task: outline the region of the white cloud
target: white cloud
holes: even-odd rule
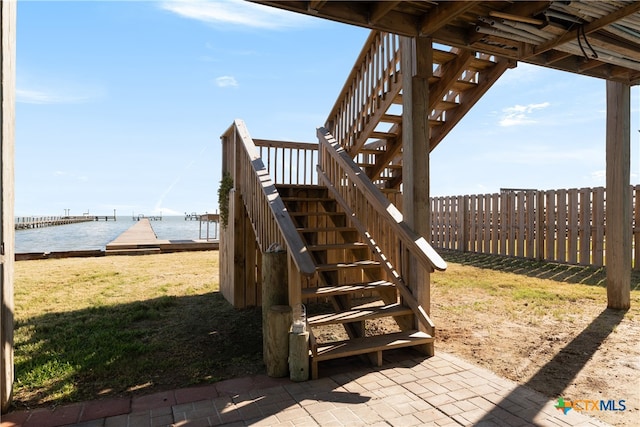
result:
[[[598,170],[591,172],[590,176],[591,180],[600,184],[604,184],[606,181],[606,170]]]
[[[503,127],[532,124],[536,123],[536,120],[532,119],[530,116],[533,112],[539,110],[549,107],[551,105],[548,101],[543,103],[523,105],[516,105],[512,107],[508,107],[502,110],[503,115],[498,124]]]
[[[311,18],[301,15],[266,6],[238,0],[217,0],[211,1],[193,0],[163,1],[160,6],[163,9],[187,18],[215,24],[231,24],[263,29],[277,29],[302,27],[310,22]]]
[[[70,172],[69,172],[57,170],[53,172],[53,175],[57,177],[63,177],[70,178],[68,179],[84,182],[90,181],[89,180],[88,176],[84,175],[80,175]]]
[[[16,102],[30,104],[77,104],[89,102],[95,99],[96,95],[86,94],[87,95],[75,94],[68,94],[56,93],[52,91],[31,89],[16,88]]]
[[[215,79],[216,83],[219,87],[237,87],[238,85],[237,81],[236,80],[233,76],[221,76]]]

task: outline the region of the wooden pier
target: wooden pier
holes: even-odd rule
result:
[[[22,230],[27,229],[47,227],[68,224],[103,220],[106,221],[111,220],[116,221],[116,216],[105,216],[83,215],[81,216],[63,216],[17,217],[16,216],[14,226],[15,230]]]
[[[136,216],[134,215],[132,215],[132,220],[137,221],[139,221],[143,219],[147,219],[151,221],[161,221],[162,219],[162,214],[161,214],[158,216],[145,216],[144,214],[140,214]]]
[[[105,255],[139,255],[161,253],[183,251],[210,250],[217,250],[219,246],[219,241],[195,240],[164,240],[158,239],[154,231],[148,218],[140,218],[134,225],[120,235],[114,240],[106,245]]]

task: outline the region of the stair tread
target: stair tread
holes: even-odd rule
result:
[[[330,313],[314,315],[307,318],[308,322],[311,327],[333,324],[340,324],[363,321],[364,320],[390,316],[396,316],[412,314],[412,310],[408,307],[395,303],[389,305],[369,307],[355,307],[351,309],[334,313]]]
[[[398,136],[397,134],[389,132],[385,132],[375,131],[369,135],[369,138],[382,139],[388,139],[397,138]]]
[[[462,92],[467,90],[476,88],[478,86],[477,83],[467,81],[463,80],[457,80],[453,85],[453,89],[457,91],[462,91]]]
[[[331,286],[327,286],[312,288],[306,288],[302,289],[302,298],[308,298],[329,296],[347,294],[359,291],[368,290],[373,290],[382,287],[394,287],[393,283],[383,280],[379,280],[379,281]]]
[[[358,230],[354,227],[301,227],[296,229],[299,232],[305,233],[320,232],[318,233],[325,232],[355,232]]]
[[[381,119],[380,121],[382,122],[393,123],[401,123],[402,121],[402,115],[388,114],[384,114]]]
[[[491,68],[495,66],[497,62],[490,61],[492,60],[477,58],[473,58],[468,68],[468,69],[476,71],[483,71]]]
[[[307,245],[307,249],[311,251],[331,250],[344,249],[358,249],[367,247],[367,243],[357,242],[342,242],[344,243],[323,244]]]
[[[451,110],[458,107],[460,104],[457,103],[452,101],[446,101],[442,100],[437,102],[435,109],[438,110]]]
[[[318,216],[341,215],[345,215],[344,212],[319,211],[305,212],[295,212],[289,211],[289,215],[292,216]]]
[[[400,164],[389,164],[384,166],[385,169],[392,169],[396,170],[398,169],[402,169],[402,165]],[[371,163],[358,163],[358,166],[362,167],[360,168],[372,167],[376,166],[375,164]]]
[[[293,201],[314,202],[331,202],[335,200],[329,197],[307,197],[301,196],[303,197],[297,196],[282,196],[281,199],[286,202],[289,201]]]
[[[316,267],[318,271],[327,271],[336,270],[340,268],[374,267],[380,266],[380,262],[369,260],[364,260],[362,261],[358,261],[346,263],[320,264]]]
[[[391,349],[424,344],[433,342],[435,339],[428,334],[417,330],[411,330],[402,332],[359,338],[349,340],[318,344],[313,354],[314,362],[362,354]]]

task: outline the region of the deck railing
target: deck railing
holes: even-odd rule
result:
[[[316,185],[318,182],[315,167],[317,165],[318,147],[317,143],[308,143],[279,141],[260,139],[254,139],[253,141],[258,150],[259,155],[275,184],[306,185]]]
[[[307,251],[283,203],[273,182],[243,121],[237,119],[222,137],[231,145],[233,153],[227,153],[235,158],[233,176],[235,193],[241,197],[255,233],[256,240],[262,252],[266,252],[269,247],[275,243],[286,249],[291,259],[301,274],[309,276],[315,274],[315,265],[310,255]]]
[[[367,40],[334,106],[327,119],[325,127],[350,154],[355,154],[354,146],[365,143],[359,138],[363,132],[369,133],[375,129],[379,119],[387,110],[401,89],[400,66],[400,42],[399,36],[393,34],[373,31]]]
[[[390,274],[406,301],[415,311],[424,314],[419,320],[428,327],[433,327],[433,325],[406,286],[404,277],[407,277],[407,256],[410,252],[415,258],[426,271],[446,269],[446,263],[433,249],[425,239],[414,232],[404,221],[401,213],[375,186],[326,129],[320,127],[318,134],[320,151],[318,170],[319,178],[332,194],[350,218],[353,224],[366,239],[368,244]]]

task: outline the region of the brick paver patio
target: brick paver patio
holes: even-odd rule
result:
[[[11,413],[2,417],[1,427],[52,427],[66,425],[79,427],[232,426],[468,426],[607,426],[600,421],[573,410],[566,414],[554,407],[556,401],[449,354],[439,352],[433,357],[390,362],[381,367],[330,374],[318,380],[296,383],[285,379],[276,379],[260,376],[229,380],[206,386],[182,389],[133,398],[117,398],[58,407],[54,410],[44,409]]]

